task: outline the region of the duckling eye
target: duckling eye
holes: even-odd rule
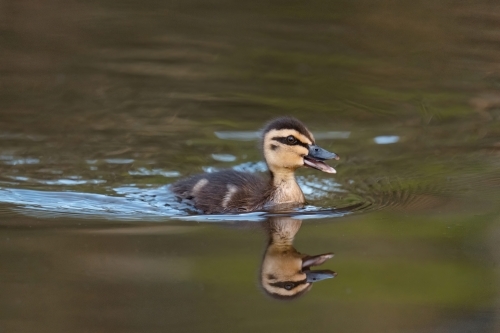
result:
[[[297,140],[293,135],[291,135],[286,138],[286,139],[289,144],[294,144],[298,141]]]
[[[293,288],[293,284],[291,283],[286,283],[284,286],[285,289],[287,290],[291,290]]]

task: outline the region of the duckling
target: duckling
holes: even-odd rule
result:
[[[267,248],[261,265],[260,276],[260,283],[264,291],[269,295],[278,299],[292,299],[300,296],[309,291],[312,287],[312,283],[326,279],[335,277],[336,273],[329,270],[309,270],[313,266],[320,265],[329,259],[333,257],[333,253],[328,253],[312,256],[299,253],[293,246],[293,241],[296,234],[300,228],[302,221],[288,217],[274,217],[265,222],[269,233],[269,243]]]
[[[305,201],[304,195],[296,181],[294,174],[295,170],[303,166],[310,167],[328,173],[336,173],[335,169],[322,161],[340,158],[336,155],[316,145],[313,135],[299,120],[291,117],[280,117],[269,122],[262,131],[262,147],[265,160],[269,170],[268,180],[252,174],[230,170],[225,170],[213,173],[196,175],[172,184],[171,190],[180,198],[190,200],[195,207],[207,214],[237,212],[248,212],[266,209],[274,209],[278,207],[295,207],[303,205]]]

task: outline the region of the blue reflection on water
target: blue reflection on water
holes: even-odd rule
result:
[[[374,138],[375,143],[380,144],[392,144],[398,142],[400,138],[399,136],[378,136]]]

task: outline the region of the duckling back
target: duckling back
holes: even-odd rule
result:
[[[172,185],[172,191],[181,198],[192,201],[195,207],[208,214],[212,213],[233,212],[244,212],[257,210],[263,208],[268,200],[272,190],[270,184],[262,178],[255,175],[231,170],[226,170],[213,173],[196,175],[186,179],[178,181]]]

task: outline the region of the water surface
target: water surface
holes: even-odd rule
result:
[[[382,2],[322,1],[182,1],[161,2],[47,1],[42,5],[30,0],[0,2],[0,294],[0,332],[253,332],[260,330],[279,332],[327,331],[346,332],[495,332],[499,331],[500,180],[499,7],[495,2],[425,1]],[[268,120],[281,115],[293,115],[305,122],[321,146],[342,156],[332,164],[339,172],[334,176],[304,169],[296,174],[309,203],[304,209],[280,217],[292,216],[298,226],[292,248],[307,255],[335,252],[335,256],[314,269],[336,271],[337,277],[318,282],[299,297],[285,301],[268,296],[259,281],[270,240],[269,225],[276,218],[262,212],[240,215],[201,216],[174,200],[168,185],[184,176],[228,168],[257,173],[266,171],[259,148],[258,131]]]

